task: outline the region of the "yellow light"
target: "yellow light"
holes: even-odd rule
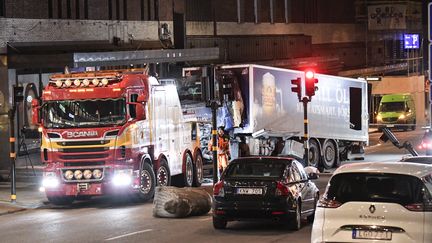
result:
[[[376,119],[378,120],[376,121],[382,121],[382,116],[381,115],[377,115]]]
[[[96,86],[99,84],[99,80],[96,78],[95,77],[92,81],[92,83],[95,87]]]
[[[407,117],[403,114],[401,114],[398,119],[405,119]]]
[[[75,86],[80,86],[81,82],[79,79],[75,79],[73,83],[74,83]]]
[[[121,88],[113,88],[113,91],[121,91]]]
[[[108,84],[108,79],[107,78],[103,78],[101,82],[102,82],[102,86],[103,84],[104,86]]]
[[[42,133],[43,129],[43,127],[38,127],[38,132]]]
[[[63,84],[64,83],[60,80],[58,80],[55,82],[56,86],[60,88]]]
[[[89,86],[90,82],[88,79],[84,79],[82,83],[83,83],[84,86]]]
[[[43,91],[43,94],[51,94],[51,91]]]
[[[70,87],[72,85],[72,81],[68,79],[63,83],[67,86],[65,87]]]

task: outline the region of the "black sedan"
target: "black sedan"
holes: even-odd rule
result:
[[[247,157],[232,160],[222,175],[221,179],[214,187],[213,191],[214,195],[213,206],[213,226],[217,229],[224,229],[228,221],[241,220],[272,219],[280,221],[289,225],[291,229],[296,230],[301,229],[301,218],[306,216],[309,221],[313,221],[316,204],[319,198],[319,191],[315,184],[309,179],[316,179],[318,174],[311,172],[308,176],[301,163],[291,158],[265,157]]]

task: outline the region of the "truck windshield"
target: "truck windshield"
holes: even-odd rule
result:
[[[405,109],[405,103],[403,102],[384,102],[386,103],[381,103],[381,105],[379,111],[382,112],[397,112],[404,111]]]
[[[83,127],[87,127],[106,126],[123,124],[126,120],[125,116],[126,112],[125,99],[100,99],[96,100],[76,100],[54,101],[46,102],[42,108],[42,116],[45,127],[50,128]]]

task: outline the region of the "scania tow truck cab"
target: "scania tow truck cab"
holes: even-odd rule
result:
[[[153,198],[155,185],[171,185],[171,177],[178,175],[178,181],[187,186],[200,186],[202,179],[202,155],[199,147],[191,138],[191,124],[184,122],[176,87],[172,85],[160,85],[156,79],[145,74],[143,70],[135,71],[128,70],[124,71],[103,71],[53,75],[44,90],[40,101],[33,101],[33,121],[38,124],[41,135],[41,160],[47,165],[44,169],[42,187],[51,203],[58,204],[68,204],[77,198],[108,194],[127,194],[142,200]]]
[[[384,126],[392,128],[401,128],[405,130],[409,128],[415,131],[416,123],[416,112],[414,100],[411,94],[389,94],[383,96],[380,102],[378,110],[377,119],[377,123],[380,124],[380,127]]]

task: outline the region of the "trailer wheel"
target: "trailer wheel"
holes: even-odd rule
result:
[[[336,163],[337,155],[335,144],[330,140],[326,140],[323,146],[323,164],[324,168],[329,169],[333,167]]]
[[[171,176],[168,164],[165,158],[161,158],[159,163],[159,167],[157,168],[156,175],[156,181],[158,186],[170,186],[171,184]]]
[[[200,152],[198,152],[195,159],[194,168],[193,186],[197,187],[201,186],[203,179],[203,160],[202,156]]]
[[[183,164],[184,162],[184,166],[183,177],[184,186],[188,187],[192,187],[193,183],[194,171],[193,164],[193,160],[190,154],[189,153],[185,153]]]
[[[143,162],[139,172],[140,174],[139,178],[140,182],[139,191],[137,196],[140,201],[146,201],[152,198],[153,198],[155,191],[155,187],[156,181],[154,172],[152,167],[149,163]]]
[[[314,139],[310,139],[309,142],[309,165],[305,165],[308,166],[312,166],[318,168],[320,157],[320,150],[318,142]]]
[[[48,201],[51,203],[55,205],[63,205],[63,206],[72,204],[75,199],[75,197],[71,196],[47,196]]]

